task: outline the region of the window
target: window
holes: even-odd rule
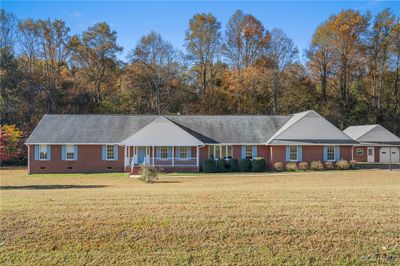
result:
[[[371,156],[373,155],[373,149],[368,149],[368,155]]]
[[[39,159],[42,160],[46,160],[48,159],[48,155],[47,151],[48,149],[47,145],[39,145]]]
[[[106,159],[109,160],[113,160],[115,159],[114,154],[114,146],[112,145],[107,145],[106,148]]]
[[[356,151],[356,155],[360,156],[364,155],[364,149],[362,148],[357,148]]]
[[[292,161],[297,161],[298,159],[298,147],[296,146],[289,146],[289,160]]]
[[[221,154],[222,152],[221,158],[227,158],[227,156],[226,152],[227,152],[226,148],[227,146],[226,145],[222,145],[221,148]]]
[[[215,154],[215,158],[221,158],[221,149],[220,145],[215,145],[214,147],[215,151],[214,156]]]
[[[160,158],[164,159],[168,159],[168,147],[164,146],[163,146],[161,147],[160,148]]]
[[[246,156],[244,157],[248,158],[252,158],[252,146],[246,146],[245,148],[246,150],[245,149],[245,154]]]
[[[233,158],[232,150],[232,146],[227,146],[227,158]]]
[[[186,159],[188,156],[187,147],[179,147],[179,158],[182,159]]]
[[[335,146],[328,146],[327,149],[327,160],[330,161],[334,161],[335,159]]]
[[[74,160],[74,145],[66,145],[66,159],[69,160]]]

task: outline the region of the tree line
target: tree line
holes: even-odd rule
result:
[[[29,132],[46,113],[208,114],[258,114],[279,115],[314,109],[342,129],[353,124],[379,123],[396,133],[400,134],[400,103],[399,80],[400,48],[400,19],[389,8],[374,16],[354,10],[345,10],[329,17],[316,28],[306,51],[304,60],[300,60],[300,53],[293,41],[279,28],[266,29],[260,20],[240,10],[235,11],[224,28],[213,13],[196,13],[188,22],[185,38],[185,50],[179,50],[159,34],[153,31],[142,37],[124,61],[118,58],[123,49],[117,42],[117,32],[104,22],[94,24],[80,34],[73,34],[62,19],[18,19],[13,13],[1,9],[1,96],[0,100],[1,124],[13,124]]]

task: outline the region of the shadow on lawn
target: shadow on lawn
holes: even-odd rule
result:
[[[42,190],[61,189],[76,189],[95,188],[99,188],[108,187],[104,185],[28,185],[26,186],[0,186],[0,190]]]

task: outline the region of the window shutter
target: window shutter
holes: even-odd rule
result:
[[[290,161],[290,146],[286,146],[286,161]]]
[[[106,145],[102,145],[102,160],[106,160],[107,156],[106,158]]]
[[[187,151],[187,157],[190,159],[192,157],[191,152],[191,147],[186,147]]]
[[[118,160],[118,145],[114,145],[114,160]]]
[[[62,145],[61,156],[62,160],[66,160],[66,146],[64,145]]]
[[[246,158],[246,149],[245,145],[242,145],[241,150],[241,157],[242,159]]]
[[[34,158],[35,160],[39,160],[39,146],[38,145],[34,145]]]
[[[74,160],[78,160],[78,145],[74,145]]]
[[[51,145],[47,145],[47,160],[51,160]]]
[[[340,152],[340,146],[335,146],[335,161],[337,161],[341,159]]]
[[[172,158],[172,147],[169,146],[167,152],[168,150],[167,154],[169,155],[167,155],[168,159],[171,158]]]
[[[175,148],[175,158],[178,159],[180,158],[180,148],[181,147],[177,146]]]
[[[252,147],[252,158],[256,158],[257,156],[257,146],[255,145],[253,146]]]
[[[328,154],[328,148],[329,147],[325,146],[323,148],[323,161],[327,161],[328,156],[327,152]]]
[[[302,158],[302,147],[300,144],[298,147],[298,154],[297,158],[298,156],[298,161],[300,161],[300,163],[303,159]]]

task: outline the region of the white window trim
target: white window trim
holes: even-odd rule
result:
[[[168,146],[159,146],[160,150],[160,155],[158,159],[161,160],[165,161],[169,160],[168,155]],[[161,156],[162,152],[161,149],[165,147],[167,149],[166,152],[167,157],[165,158]]]
[[[182,161],[186,160],[190,160],[191,158],[187,155],[189,155],[188,152],[189,148],[190,149],[192,148],[188,146],[180,146],[178,151],[179,157],[176,159],[180,160],[184,160]],[[182,148],[185,148],[186,150],[186,157],[184,158],[181,157],[180,149]]]
[[[115,149],[114,145],[106,145],[106,161],[116,161],[115,156]],[[111,159],[108,158],[108,150],[107,152],[108,147],[113,147],[113,158]]]
[[[331,145],[329,145],[326,150],[327,152],[327,156],[326,154],[327,161],[332,162],[334,162],[336,157],[336,147]],[[333,159],[330,160],[329,157],[329,147],[333,147]]]
[[[49,160],[48,148],[48,144],[39,144],[38,147],[39,151],[38,154],[39,152],[38,157],[40,158],[37,158],[41,161],[45,161]],[[40,155],[41,151],[41,146],[45,146],[46,148],[46,158],[44,159],[42,159]]]
[[[298,160],[298,154],[299,150],[298,147],[300,146],[296,145],[289,145],[289,161],[292,162],[297,162]],[[296,159],[294,160],[291,159],[291,153],[290,148],[292,147],[296,147]]]
[[[249,145],[245,145],[245,158],[249,158],[253,159],[253,146]],[[250,156],[247,156],[247,148],[250,148]]]
[[[363,156],[364,154],[364,148],[356,148],[356,156]],[[358,151],[361,151],[361,153],[358,153]]]
[[[231,153],[230,157],[233,158],[233,145],[219,144],[211,144],[213,145],[208,145],[214,147],[212,148],[213,154],[213,158],[216,160],[220,159],[229,160],[228,147],[229,145],[231,148]],[[225,146],[225,153],[226,157],[222,158],[222,146]],[[216,146],[219,146],[219,154],[217,157],[216,154]],[[210,157],[210,154],[208,154],[208,157]]]
[[[65,160],[69,161],[73,161],[75,157],[75,149],[74,145],[68,144],[66,144],[65,147]],[[73,158],[71,159],[68,158],[67,153],[68,155],[68,151],[67,147],[69,146],[72,147],[73,151]]]

